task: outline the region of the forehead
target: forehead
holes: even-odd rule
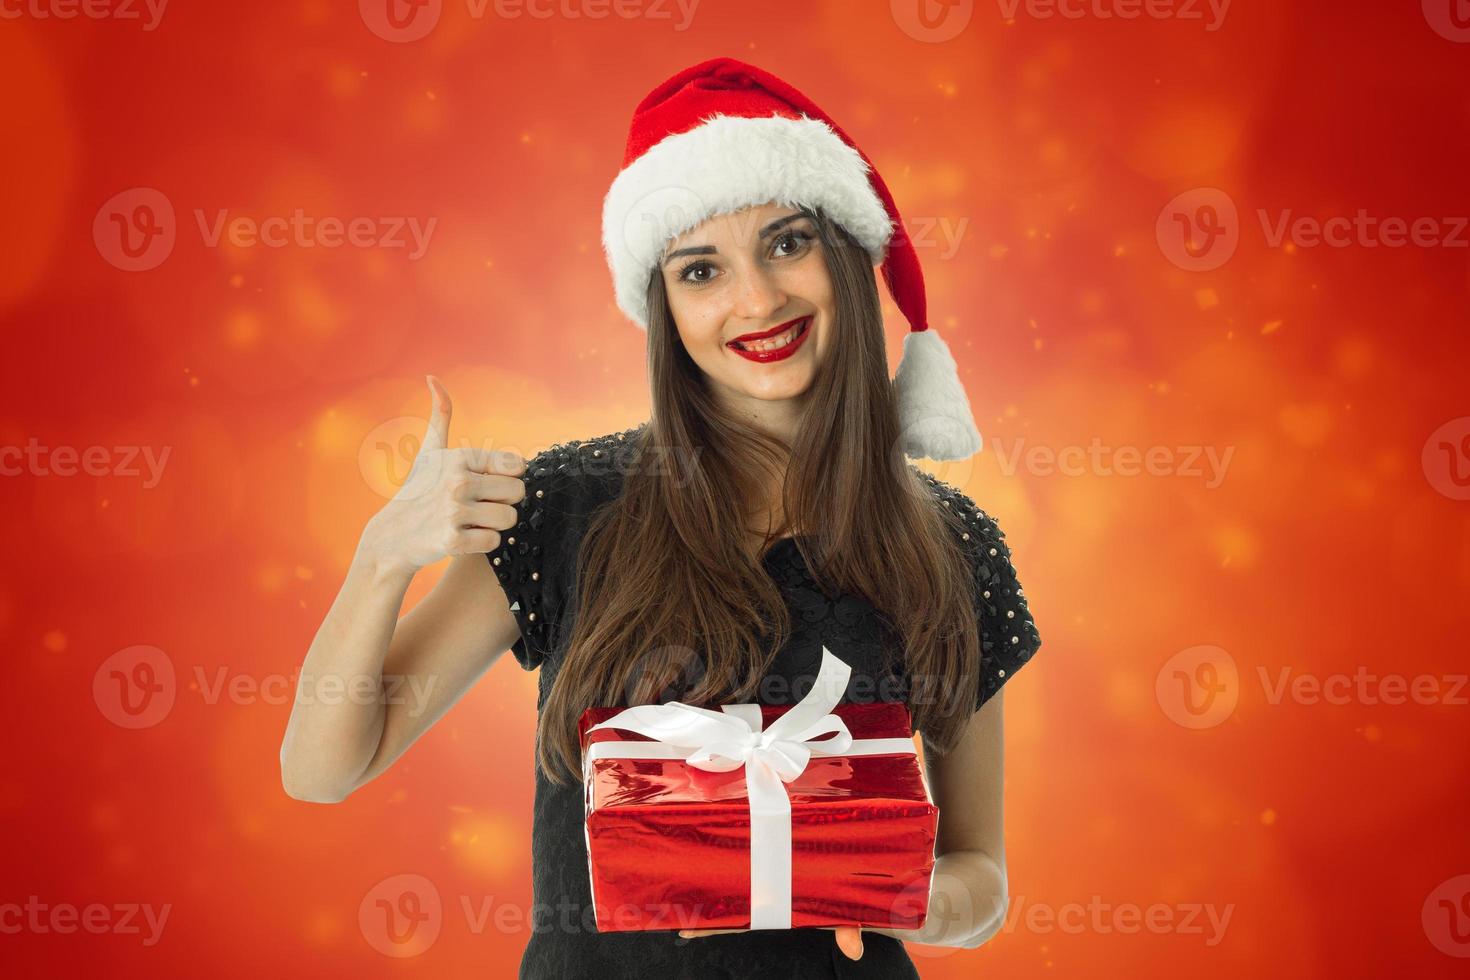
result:
[[[761,231],[773,222],[802,213],[800,209],[784,205],[767,203],[713,216],[671,240],[666,249],[670,251],[684,247],[708,245],[736,247],[743,245],[752,245],[758,241]]]

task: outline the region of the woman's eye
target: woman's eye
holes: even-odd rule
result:
[[[783,243],[790,242],[795,248],[783,254],[788,256],[797,253],[811,241],[812,236],[804,232],[794,231],[789,231],[776,240],[775,247],[779,248]]]
[[[712,272],[713,268],[706,262],[701,261],[692,263],[681,270],[678,281],[698,284],[708,282],[708,279],[691,278],[691,273],[699,271],[708,271]]]

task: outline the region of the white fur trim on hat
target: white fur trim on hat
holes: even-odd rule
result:
[[[617,306],[641,328],[647,329],[647,285],[668,243],[711,217],[770,202],[786,206],[820,207],[852,235],[880,263],[893,231],[893,222],[871,183],[867,161],[822,120],[776,116],[748,118],[716,114],[693,129],[664,138],[623,169],[612,183],[603,206],[603,245],[613,276]]]
[[[932,327],[923,331],[911,331],[905,335],[902,358],[892,383],[895,391],[903,451],[910,457],[950,460],[968,458],[981,450],[983,442],[973,420],[967,396],[958,376],[957,367],[946,343]]]

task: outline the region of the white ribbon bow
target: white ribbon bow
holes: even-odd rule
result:
[[[717,711],[679,702],[631,707],[587,729],[621,728],[652,738],[655,742],[596,742],[589,746],[584,758],[584,775],[601,758],[678,759],[705,771],[727,772],[744,766],[751,817],[751,929],[791,929],[792,859],[790,800],[785,786],[804,771],[812,756],[916,754],[911,738],[854,739],[843,720],[831,712],[844,694],[852,668],[823,647],[821,665],[811,692],[764,730],[760,704],[724,705]],[[834,738],[816,741],[819,736],[835,732]]]

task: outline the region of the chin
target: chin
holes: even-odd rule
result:
[[[763,386],[756,389],[746,389],[745,394],[749,397],[765,401],[786,401],[804,396],[811,386],[811,379],[807,378],[798,383],[786,383]]]

